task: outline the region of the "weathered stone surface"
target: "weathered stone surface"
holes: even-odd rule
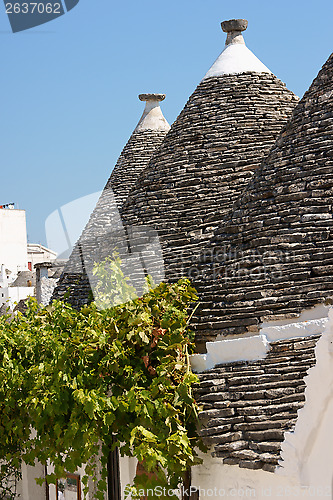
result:
[[[262,462],[259,460],[241,460],[239,463],[239,467],[241,468],[245,468],[255,470],[259,469],[263,467]]]
[[[262,441],[274,440],[282,442],[284,435],[284,431],[271,429],[272,430],[254,431],[250,431],[246,433],[246,435],[250,440],[257,441],[261,442]]]
[[[254,431],[259,430],[276,429],[279,424],[278,422],[264,421],[260,421],[258,422],[254,422],[250,423],[248,422],[237,424],[234,427],[235,430],[241,430]]]
[[[306,387],[304,378],[313,362],[304,364],[304,359],[314,359],[314,352],[319,335],[310,337],[290,339],[273,342],[266,358],[259,361],[229,363],[199,375],[199,380],[203,382],[200,393],[196,393],[196,398],[199,404],[203,402],[210,406],[200,413],[199,417],[204,427],[203,436],[207,444],[214,445],[214,455],[224,459],[224,463],[237,464],[242,467],[259,468],[273,472],[280,458],[281,445],[284,439],[285,432],[292,430],[296,422],[298,410],[303,407],[305,399],[304,392]],[[219,401],[210,400],[208,396],[216,396],[214,389],[217,380],[223,378],[224,384],[223,392],[218,393]],[[289,353],[282,363],[278,362],[281,353]],[[264,394],[260,400],[252,398],[251,394]],[[215,407],[220,404],[221,410]],[[213,433],[212,438],[206,437]]]
[[[265,471],[274,473],[275,471],[276,466],[274,463],[274,465],[266,463],[267,464],[262,465],[261,469],[262,468]]]
[[[198,309],[193,322],[197,332],[198,341],[211,336],[246,333],[249,322],[297,316],[303,310],[325,301],[333,295],[333,224],[332,217],[333,195],[333,56],[332,54],[295,110],[290,121],[284,128],[275,144],[250,183],[229,212],[221,221],[211,241],[211,258],[202,252],[200,267],[195,285],[199,291],[204,314]],[[303,344],[295,344],[294,350],[303,349]],[[289,354],[288,345],[282,348]]]
[[[215,419],[219,417],[227,417],[231,416],[235,414],[235,410],[232,408],[223,408],[221,409],[216,409],[203,411],[199,413],[199,417],[203,420],[208,418],[211,419]],[[208,387],[210,386],[205,386]]]
[[[206,437],[205,442],[210,445],[211,444],[223,444],[241,440],[242,436],[242,432],[230,432],[222,435]],[[272,451],[270,450],[262,450],[265,451]]]
[[[249,183],[262,160],[274,143],[279,132],[290,116],[298,100],[274,75],[266,73],[246,73],[209,78],[203,80],[192,95],[171,129],[161,147],[138,178],[121,210],[122,220],[126,226],[149,225],[157,231],[162,245],[166,276],[169,281],[174,281],[183,276],[190,277],[196,284],[199,257],[203,251],[206,262],[204,274],[208,276],[211,268],[209,251],[211,247],[209,242],[224,216]],[[217,321],[215,310],[218,298],[211,295],[207,287],[207,297],[201,305],[202,323]],[[239,321],[249,326],[258,323],[246,318],[231,317],[228,322],[237,325]],[[202,336],[199,323],[196,328],[198,341]]]
[[[239,460],[234,458],[224,458],[223,463],[227,465],[237,465],[239,464]],[[214,454],[214,456],[219,456],[215,454]]]
[[[231,453],[231,457],[233,458],[237,458],[241,460],[249,460],[254,461],[259,458],[259,454],[251,450],[243,449],[245,450],[238,451],[234,451]]]
[[[261,452],[270,452],[279,453],[281,449],[281,442],[277,442],[275,441],[273,442],[268,442],[254,443],[252,444],[256,446],[253,449],[259,450]],[[250,447],[252,448],[251,444]]]
[[[227,33],[234,31],[244,31],[247,29],[248,25],[248,21],[244,19],[231,19],[233,20],[223,21],[221,24],[222,30]]]
[[[215,447],[215,450],[219,452],[224,451],[231,452],[241,450],[248,448],[249,445],[247,441],[243,441],[239,440],[241,441],[235,441],[228,443],[219,445]]]
[[[74,248],[68,262],[53,294],[53,299],[63,300],[64,294],[69,290],[70,294],[67,301],[77,308],[85,304],[91,300],[91,287],[85,269],[84,259],[82,252],[87,256],[94,256],[99,237],[107,241],[111,234],[120,229],[120,220],[119,211],[142,170],[146,167],[153,154],[160,146],[166,134],[166,130],[148,130],[135,130],[123,150],[118,160],[91,216],[78,242]],[[140,94],[139,99],[147,101],[160,101],[165,98],[165,94]]]
[[[140,100],[145,102],[150,101],[162,101],[164,100],[166,96],[165,94],[161,94],[153,93],[154,94],[148,93],[150,94],[139,94],[139,98]]]

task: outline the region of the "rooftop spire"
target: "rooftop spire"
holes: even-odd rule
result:
[[[223,32],[228,33],[226,44],[227,45],[238,43],[245,44],[244,38],[243,37],[242,32],[246,30],[248,26],[248,21],[244,19],[235,19],[231,20],[222,22],[221,25]]]
[[[165,94],[155,93],[149,93],[145,94],[140,94],[139,97],[140,100],[146,102],[146,105],[142,116],[134,132],[139,132],[145,130],[150,130],[163,131],[167,132],[170,128],[170,126],[164,117],[160,107],[159,103],[165,99]]]
[[[222,29],[227,35],[225,47],[221,54],[207,73],[204,78],[216,77],[225,75],[238,74],[250,72],[255,73],[270,73],[272,72],[246,47],[242,32],[248,28],[248,21],[244,19],[233,19],[221,22]]]

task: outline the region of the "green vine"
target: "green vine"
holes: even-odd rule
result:
[[[34,299],[29,299],[26,314],[19,313],[11,320],[3,315],[0,320],[0,458],[19,470],[21,459],[32,466],[37,458],[41,463],[54,465],[54,472],[47,477],[48,483],[54,483],[67,472],[73,473],[86,463],[83,483],[87,486],[89,477],[97,482],[96,498],[102,498],[106,487],[106,463],[110,448],[117,446],[122,455],[136,457],[144,466],[144,474],[137,475],[131,489],[132,497],[139,497],[144,489],[156,487],[177,488],[188,468],[200,462],[195,449],[202,446],[197,434],[197,406],[190,387],[198,378],[191,372],[188,355],[192,348],[192,333],[188,330],[189,308],[197,297],[188,280],[183,279],[174,284],[162,283],[154,289],[147,281],[147,293],[141,298],[135,298],[133,289],[123,275],[119,258],[96,265],[95,274],[99,281],[96,301],[78,311],[61,301],[41,308]],[[97,463],[96,458],[101,452],[101,460]]]

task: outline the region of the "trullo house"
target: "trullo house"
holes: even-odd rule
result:
[[[162,116],[157,103],[161,95],[147,96],[147,111],[123,152],[102,196],[70,259],[53,297],[61,298],[70,285],[70,302],[77,307],[88,300],[91,286],[87,272],[89,247],[93,256],[106,257],[115,246],[106,235],[129,234],[131,227],[149,227],[159,241],[163,259],[163,279],[174,280],[181,276],[190,276],[199,293],[200,305],[192,322],[196,333],[197,354],[192,357],[193,369],[199,374],[198,399],[202,404],[201,433],[209,448],[202,465],[192,469],[193,498],[332,498],[333,462],[333,399],[333,315],[329,309],[333,288],[332,198],[333,190],[333,55],[327,62],[301,101],[246,47],[243,36],[248,24],[246,20],[232,20],[221,23],[227,38],[225,48],[199,84],[170,130]],[[124,486],[133,476],[136,467],[132,460],[121,459],[119,482]]]

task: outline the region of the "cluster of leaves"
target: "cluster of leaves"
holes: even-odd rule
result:
[[[183,279],[174,284],[162,283],[154,288],[148,284],[148,292],[141,298],[135,298],[135,292],[124,277],[120,267],[120,260],[103,262],[94,270],[101,281],[100,294],[97,301],[77,311],[65,303],[55,301],[51,306],[41,307],[31,298],[25,315],[19,313],[11,321],[3,315],[0,320],[0,457],[19,467],[21,459],[32,466],[37,458],[42,464],[52,463],[55,471],[48,478],[48,482],[54,482],[66,472],[73,472],[86,463],[86,475],[82,480],[87,485],[88,477],[97,478],[96,459],[102,443],[102,473],[98,482],[97,498],[102,498],[106,487],[106,460],[111,448],[117,445],[122,455],[135,456],[144,466],[146,473],[137,475],[131,491],[133,498],[139,490],[161,486],[176,488],[188,467],[200,462],[194,449],[201,444],[197,434],[197,409],[191,387],[198,379],[190,370],[189,351],[192,347],[191,334],[188,330],[188,310],[197,297],[188,280]],[[111,292],[114,307],[102,308],[103,302],[109,300]]]

